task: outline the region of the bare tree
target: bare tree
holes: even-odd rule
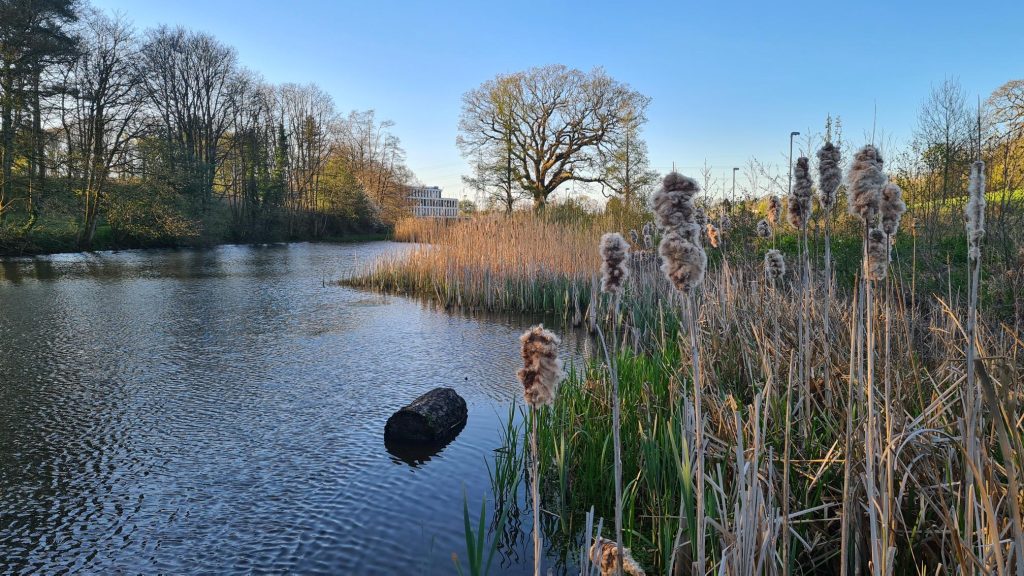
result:
[[[193,192],[205,206],[212,194],[217,170],[222,159],[220,145],[233,119],[233,107],[237,105],[238,85],[237,55],[234,49],[224,45],[208,34],[163,26],[150,32],[140,54],[144,83],[151,104],[162,121],[165,137],[176,147],[171,151],[184,171],[184,181],[178,185]]]
[[[1024,199],[1012,193],[1024,180],[1024,80],[1014,80],[1006,83],[993,92],[987,101],[988,119],[987,125],[991,128],[991,136],[988,140],[990,152],[987,164],[994,173],[991,186],[993,190],[998,189],[1000,193],[994,206],[992,220],[993,236],[999,240],[992,243],[1003,259],[1006,266],[1010,267],[1016,255],[1013,251],[1015,245],[1011,240],[1024,226],[1022,218]]]
[[[601,157],[617,136],[621,135],[627,123],[625,112],[632,110],[635,118],[642,117],[648,99],[598,69],[587,73],[561,65],[551,65],[498,77],[465,94],[460,122],[459,146],[464,150],[501,151],[504,143],[515,167],[520,186],[532,196],[536,209],[543,209],[551,193],[564,183],[572,181],[594,183],[603,181]]]
[[[602,192],[606,189],[621,196],[627,207],[634,207],[638,199],[642,201],[654,188],[658,180],[658,173],[650,169],[647,146],[639,133],[647,119],[644,111],[651,100],[647,97],[639,95],[625,103],[625,108],[621,113],[623,123],[621,130],[612,133],[607,145],[602,146]]]
[[[333,100],[326,92],[313,84],[305,85],[285,84],[279,90],[279,102],[283,123],[289,138],[288,152],[289,156],[290,195],[289,202],[294,211],[303,211],[310,214],[315,212],[319,203],[321,178],[329,158],[336,144],[337,126],[338,120]]]
[[[405,153],[400,144],[399,138],[390,131],[394,124],[390,121],[377,121],[374,111],[351,112],[339,128],[340,143],[342,147],[340,153],[345,156],[348,165],[383,219],[390,223],[407,213],[407,185],[412,179],[412,174],[405,165]]]
[[[127,145],[138,133],[141,124],[137,120],[144,101],[144,95],[139,88],[139,72],[135,64],[138,55],[136,38],[129,24],[121,18],[110,18],[95,11],[87,15],[82,33],[82,53],[68,69],[66,83],[71,94],[62,107],[62,125],[66,138],[69,176],[75,181],[82,201],[82,224],[78,242],[83,249],[91,247],[98,221],[100,208],[112,170],[124,166]]]
[[[967,174],[966,163],[970,157],[972,118],[967,108],[965,94],[957,78],[948,78],[941,85],[933,87],[929,96],[923,105],[919,119],[919,125],[915,133],[915,145],[920,151],[922,158],[932,173],[940,177],[938,195],[943,205],[962,191],[963,174]]]

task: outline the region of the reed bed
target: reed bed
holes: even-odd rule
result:
[[[551,223],[532,217],[474,219],[448,227],[411,255],[383,260],[352,283],[438,299],[441,303],[497,310],[555,312],[578,323],[588,315],[597,335],[613,334],[608,356],[571,369],[553,404],[515,425],[511,413],[494,466],[504,480],[495,483],[494,518],[510,518],[498,540],[504,551],[531,529],[516,520],[522,507],[544,510],[539,526],[549,549],[569,571],[590,571],[592,550],[628,551],[649,574],[775,574],[1024,574],[1024,417],[1024,349],[1019,320],[985,310],[985,278],[1018,277],[1019,270],[982,270],[985,255],[977,229],[947,235],[958,263],[944,263],[946,284],[921,283],[914,225],[898,234],[865,198],[854,198],[870,218],[857,220],[836,209],[812,231],[783,235],[778,213],[754,214],[748,236],[742,236],[743,214],[733,210],[738,227],[718,229],[727,250],[707,246],[709,265],[700,288],[684,295],[667,280],[651,248],[660,238],[653,228],[634,234],[629,273],[615,298],[597,298],[602,228]],[[839,259],[826,275],[813,240],[827,223],[832,253],[858,259],[854,265]],[[535,500],[524,495],[529,482],[514,480],[516,473],[539,482]],[[622,537],[609,544],[600,528],[620,524]],[[757,234],[755,223],[764,218],[769,234]],[[975,195],[984,199],[983,181]]]
[[[763,281],[734,270],[729,277],[709,274],[698,321],[704,370],[705,462],[708,571],[729,574],[839,574],[842,548],[848,548],[850,567],[865,573],[872,556],[867,509],[888,500],[893,559],[889,574],[1013,574],[1014,543],[1024,432],[1020,416],[1024,344],[1003,325],[979,325],[976,340],[988,372],[997,372],[984,408],[989,423],[978,442],[979,464],[971,465],[960,430],[965,416],[961,398],[967,375],[966,315],[937,298],[926,309],[914,310],[898,300],[886,320],[884,306],[872,309],[878,327],[889,323],[890,355],[878,345],[876,359],[889,370],[888,405],[873,399],[890,421],[875,429],[879,462],[892,462],[892,483],[878,483],[879,493],[870,501],[858,478],[866,474],[864,444],[858,428],[866,417],[866,400],[847,370],[856,329],[855,295],[831,299],[832,332],[812,337],[809,428],[787,424],[786,393],[802,394],[798,374],[801,301],[798,287],[791,284],[778,291],[767,290]],[[680,515],[686,534],[697,534],[697,500],[695,491],[696,431],[688,345],[671,335],[653,351],[622,350],[617,360],[620,412],[625,542],[650,573],[664,573],[671,563]],[[591,505],[606,519],[614,514],[612,439],[613,413],[607,363],[594,361],[563,384],[558,402],[538,421],[543,505],[574,527],[563,532],[574,535]],[[962,523],[969,510],[960,485],[966,477],[975,477],[975,505],[988,509],[982,542],[963,533]],[[790,490],[783,489],[784,441],[792,433]],[[685,540],[678,566],[688,566],[698,552],[691,538]],[[788,523],[792,538],[788,567],[783,564],[781,529]],[[841,542],[844,502],[851,524],[846,547]],[[782,522],[782,495],[789,492],[789,522]],[[848,468],[853,480],[843,483]]]
[[[410,253],[386,257],[373,263],[345,283],[394,293],[427,296],[444,305],[492,311],[543,312],[565,315],[572,313],[583,314],[601,263],[597,248],[601,234],[598,227],[555,223],[530,215],[517,215],[511,218],[500,216],[475,218],[448,225],[427,222],[421,225],[403,225],[401,237],[429,240],[430,244],[414,247]]]

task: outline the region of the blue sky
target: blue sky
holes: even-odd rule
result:
[[[272,82],[316,83],[332,95],[340,111],[375,108],[380,118],[391,118],[407,152],[409,166],[424,183],[442,186],[449,197],[462,195],[460,176],[468,170],[455,145],[461,95],[494,75],[555,62],[583,69],[601,66],[613,77],[652,97],[646,134],[652,166],[663,173],[674,163],[683,172],[694,173],[706,161],[724,181],[733,166],[743,166],[751,156],[783,163],[790,130],[821,130],[827,114],[841,116],[849,145],[863,144],[877,106],[877,130],[899,141],[907,140],[916,123],[919,109],[932,86],[956,75],[973,104],[1006,81],[1024,76],[1024,47],[1021,43],[1024,1],[953,3],[940,2],[630,2],[407,2],[376,0],[358,2],[178,0],[171,2],[92,0],[99,9],[122,12],[141,29],[164,23],[207,31],[238,50],[240,61]]]

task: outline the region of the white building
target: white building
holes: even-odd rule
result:
[[[424,186],[422,187],[409,187],[408,197],[410,201],[412,214],[418,218],[438,218],[453,219],[459,217],[458,200],[453,198],[445,198],[441,197],[442,189],[436,186]]]

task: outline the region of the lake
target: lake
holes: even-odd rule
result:
[[[517,337],[537,319],[480,317],[438,310],[420,301],[355,290],[333,283],[376,257],[407,246],[376,242],[350,245],[303,244],[81,254],[0,260],[0,567],[4,573],[214,573],[453,574],[452,552],[464,559],[463,500],[466,494],[474,519],[490,489],[486,463],[500,443],[500,424],[522,391],[514,373],[521,364]],[[437,454],[393,455],[383,445],[383,426],[391,412],[437,385],[454,387],[468,402],[469,421],[460,435]],[[526,541],[496,560],[494,574],[530,574],[529,518],[523,518]],[[564,337],[566,356],[580,358],[586,338]]]

